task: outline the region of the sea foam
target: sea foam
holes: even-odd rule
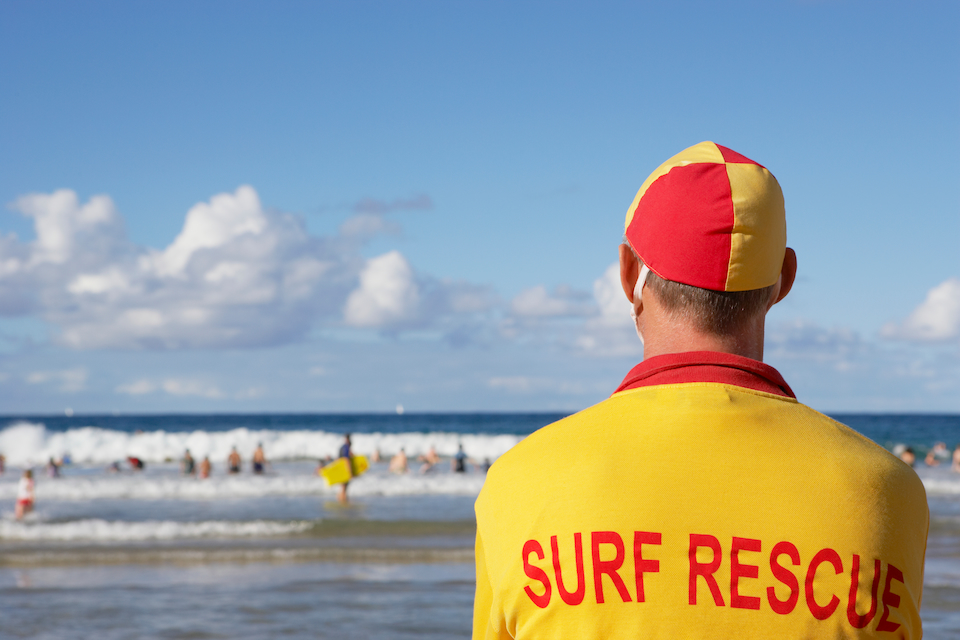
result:
[[[303,430],[255,430],[240,428],[224,431],[167,432],[163,430],[133,433],[89,426],[61,431],[49,431],[42,423],[18,422],[0,431],[0,449],[11,466],[39,465],[68,454],[73,462],[105,465],[134,456],[151,463],[180,459],[188,448],[197,461],[208,455],[215,463],[225,460],[234,445],[245,459],[249,458],[258,443],[262,443],[270,460],[290,460],[336,456],[342,443],[342,434],[323,431]],[[352,436],[354,453],[370,455],[379,450],[383,456],[393,455],[403,448],[411,458],[424,454],[433,446],[441,456],[453,456],[461,443],[469,456],[477,460],[495,460],[523,438],[516,435],[496,435],[410,432],[406,433],[358,433]]]
[[[145,473],[106,473],[102,468],[75,466],[66,470],[62,478],[50,478],[38,473],[35,482],[36,499],[41,504],[50,501],[79,502],[91,500],[184,500],[207,501],[260,498],[274,496],[333,496],[338,487],[329,487],[323,478],[316,475],[312,462],[278,462],[270,474],[258,475],[247,473],[235,475],[224,474],[222,464],[215,468],[213,476],[205,480],[178,475],[176,466],[171,464],[149,465]],[[446,495],[461,496],[477,496],[486,476],[477,470],[465,474],[452,473],[442,465],[434,471],[424,474],[413,472],[400,475],[389,473],[385,464],[377,464],[369,471],[350,483],[351,496]],[[17,474],[9,473],[0,480],[0,501],[13,502],[17,488]]]
[[[132,522],[95,519],[83,519],[65,522],[21,522],[2,519],[0,523],[0,541],[62,541],[125,542],[209,538],[241,538],[286,536],[302,533],[312,527],[315,523],[302,521],[295,522],[251,521],[238,522],[222,521],[182,522],[168,521],[146,521]]]

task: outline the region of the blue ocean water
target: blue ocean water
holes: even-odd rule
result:
[[[96,426],[104,429],[130,433],[161,430],[169,432],[201,431],[220,432],[243,428],[254,430],[303,430],[336,433],[373,433],[438,432],[487,435],[504,434],[525,436],[545,425],[566,417],[566,413],[483,413],[327,414],[272,413],[268,414],[162,414],[140,415],[46,415],[0,416],[0,428],[21,422],[40,422],[50,431],[63,432],[85,426]],[[830,416],[884,446],[897,443],[925,447],[935,442],[960,443],[960,414],[831,414]]]
[[[254,430],[292,431],[296,430],[323,431],[335,433],[363,433],[446,432],[460,434],[499,434],[528,435],[538,428],[567,416],[563,413],[365,413],[344,414],[300,413],[236,414],[183,414],[121,415],[97,414],[71,415],[0,415],[0,428],[20,422],[43,423],[48,430],[61,432],[85,426],[92,426],[129,433],[162,430],[172,432],[195,431],[220,432],[243,428]]]

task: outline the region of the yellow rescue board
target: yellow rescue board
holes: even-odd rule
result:
[[[346,466],[346,459],[340,458],[335,461],[325,466],[320,470],[320,474],[326,479],[328,485],[338,484],[346,482],[351,479]],[[364,455],[351,456],[352,476],[355,477],[361,475],[368,469],[369,464],[367,459]]]

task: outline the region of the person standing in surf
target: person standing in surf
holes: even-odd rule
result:
[[[196,465],[195,460],[192,456],[189,449],[186,449],[183,457],[181,461],[181,474],[185,476],[196,476]]]
[[[23,473],[18,485],[16,502],[15,507],[15,518],[19,520],[32,511],[34,507],[35,495],[35,488],[32,470],[27,468]]]
[[[252,470],[254,474],[263,474],[265,469],[266,463],[265,453],[263,449],[262,443],[258,443],[257,447],[254,452],[252,458]]]
[[[920,605],[929,514],[923,485],[911,467],[860,434],[800,403],[777,370],[762,362],[766,313],[790,292],[798,270],[795,252],[786,247],[785,207],[780,186],[768,169],[729,148],[703,141],[666,161],[645,180],[627,212],[624,241],[619,248],[620,281],[645,355],[609,399],[531,434],[493,464],[477,501],[475,640],[514,638],[921,638]]]
[[[205,456],[201,462],[199,468],[199,475],[200,479],[208,479],[212,471],[212,464],[209,458],[209,456]]]
[[[339,451],[339,458],[345,459],[345,465],[348,478],[353,478],[352,462],[351,435],[347,432],[344,436],[344,442]],[[338,500],[342,505],[348,502],[347,490],[349,483],[349,479],[341,483],[338,493]]]
[[[227,460],[228,474],[239,474],[241,470],[241,466],[242,462],[241,457],[237,451],[236,446],[233,446]]]
[[[466,473],[466,466],[468,458],[464,451],[462,444],[459,444],[457,452],[451,460],[451,470],[456,473]]]

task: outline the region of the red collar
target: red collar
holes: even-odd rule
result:
[[[779,373],[774,368],[759,361],[737,355],[707,351],[696,351],[655,356],[641,362],[630,371],[615,393],[640,387],[695,382],[707,382],[727,384],[796,399],[795,395]]]

